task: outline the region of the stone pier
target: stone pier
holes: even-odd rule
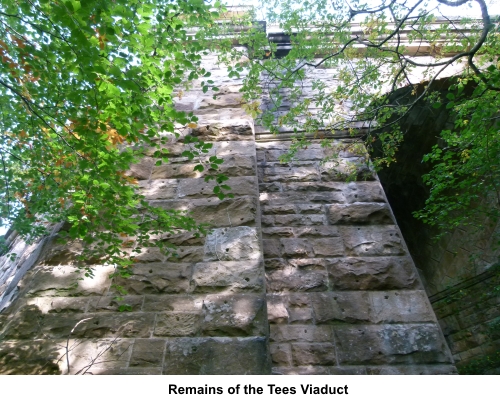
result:
[[[345,145],[339,166],[322,165],[325,152],[316,142],[298,153],[293,163],[281,164],[279,158],[291,144],[285,137],[272,137],[258,129],[242,103],[239,80],[228,78],[226,70],[216,65],[214,56],[204,62],[219,90],[216,94],[202,93],[196,83],[177,97],[177,108],[194,112],[200,118],[196,129],[183,128],[183,132],[214,144],[204,160],[213,155],[225,159],[219,170],[228,176],[234,198],[219,200],[213,193],[214,182],[205,182],[203,174],[193,170],[195,164],[184,156],[182,139],[168,139],[169,163],[157,167],[149,153],[128,172],[139,181],[139,189],[153,205],[190,212],[193,218],[208,225],[211,231],[205,238],[182,232],[165,237],[178,247],[175,254],[167,257],[152,249],[143,249],[129,279],[109,278],[116,271],[110,266],[96,266],[96,278],[79,280],[74,263],[78,257],[79,245],[57,245],[57,235],[42,242],[40,257],[13,286],[14,275],[36,247],[21,247],[17,262],[3,261],[0,275],[8,274],[0,289],[3,310],[0,314],[0,373],[5,374],[333,374],[454,374],[453,360],[376,175],[361,167],[354,181],[346,182],[345,166],[360,157],[348,147],[352,139],[336,139],[337,145]],[[127,292],[122,300],[118,300],[114,282]]]

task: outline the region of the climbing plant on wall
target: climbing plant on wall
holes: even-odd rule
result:
[[[477,221],[474,210],[498,217],[500,202],[500,59],[500,26],[498,18],[491,18],[486,0],[438,0],[432,3],[424,0],[381,0],[377,2],[309,0],[276,0],[263,3],[251,19],[265,19],[268,24],[276,24],[288,39],[290,49],[287,54],[256,27],[240,39],[251,51],[253,58],[234,67],[232,75],[240,75],[238,69],[247,68],[244,89],[249,106],[265,97],[266,103],[254,108],[261,123],[275,132],[292,131],[296,136],[291,152],[283,157],[285,161],[293,159],[293,151],[311,143],[303,134],[317,135],[348,129],[372,156],[375,169],[394,163],[404,135],[399,124],[419,102],[425,101],[431,109],[445,106],[454,118],[454,128],[443,132],[436,146],[424,159],[433,163],[434,169],[423,178],[430,187],[430,195],[425,208],[414,214],[426,222],[448,228]],[[450,85],[445,93],[433,92],[433,85],[438,79],[451,76]],[[315,70],[332,67],[334,85],[327,85]],[[461,19],[448,15],[470,16],[472,9],[478,17]],[[283,109],[284,102],[291,108]],[[258,82],[264,77],[264,86]],[[240,57],[235,50],[233,57]],[[444,12],[442,6],[450,7]]]
[[[177,86],[199,78],[207,90],[211,87],[209,73],[201,67],[200,61],[213,45],[204,39],[221,12],[220,3],[197,0],[170,1],[166,0],[91,0],[87,1],[1,0],[0,9],[0,225],[8,225],[30,240],[42,235],[50,223],[67,222],[67,235],[82,242],[85,247],[82,259],[96,258],[125,267],[130,263],[127,248],[161,244],[156,235],[181,230],[204,231],[184,213],[152,207],[136,192],[137,180],[125,174],[130,166],[144,156],[146,148],[157,150],[152,155],[158,164],[165,160],[162,134],[176,135],[179,127],[196,127],[196,116],[174,110],[172,100]],[[192,138],[192,155],[205,150],[211,146]]]

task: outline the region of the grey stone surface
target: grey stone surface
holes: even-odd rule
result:
[[[213,338],[187,338],[171,339],[168,344],[163,373],[175,375],[211,374],[220,375],[234,374],[238,375],[247,374],[270,374],[270,363],[267,348],[266,339],[262,337],[241,338],[215,337]]]

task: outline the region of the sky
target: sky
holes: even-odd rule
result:
[[[435,0],[430,0],[428,4],[432,7],[435,7],[439,6],[440,11],[445,15],[449,17],[457,17],[455,16],[464,17],[481,17],[481,12],[478,3],[474,2],[468,3],[471,5],[465,5],[460,8],[456,7],[451,7],[440,4]],[[495,15],[500,15],[500,0],[485,0],[487,5],[490,16]],[[246,6],[253,5],[257,5],[263,1],[261,0],[224,0],[224,4],[236,6],[244,4]],[[364,0],[371,8],[376,8],[382,4],[383,0]],[[415,3],[415,0],[407,0],[407,4]],[[462,14],[466,11],[466,15]],[[397,1],[400,3],[400,0]]]

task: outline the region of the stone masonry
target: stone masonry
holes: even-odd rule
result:
[[[40,257],[13,286],[21,262],[2,262],[2,301],[0,317],[0,373],[9,374],[319,374],[455,374],[453,360],[376,176],[362,167],[357,181],[346,182],[343,166],[359,157],[354,152],[344,152],[339,167],[320,164],[326,152],[317,143],[299,152],[293,164],[280,164],[279,157],[291,143],[283,137],[272,137],[255,128],[241,101],[240,80],[230,79],[212,56],[204,62],[219,90],[216,95],[202,93],[195,84],[177,97],[177,108],[195,112],[199,119],[197,128],[184,131],[214,144],[209,154],[224,158],[220,171],[226,174],[235,198],[220,200],[212,193],[213,185],[192,169],[196,164],[181,155],[186,146],[179,140],[169,139],[169,163],[158,167],[149,153],[128,172],[139,180],[139,189],[152,203],[165,208],[189,211],[196,220],[209,224],[211,231],[205,238],[184,232],[164,236],[178,247],[175,255],[166,257],[153,249],[144,249],[129,279],[110,278],[116,269],[103,265],[96,266],[96,278],[79,280],[73,264],[79,253],[79,245],[57,244],[57,235],[45,240]],[[119,301],[113,283],[125,289],[127,294]],[[29,257],[29,250],[20,251],[19,259]],[[339,146],[352,140],[339,138]]]

